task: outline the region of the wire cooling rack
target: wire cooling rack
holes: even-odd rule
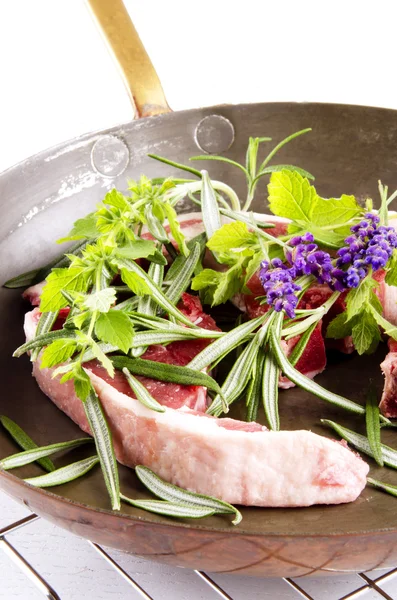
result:
[[[320,597],[317,590],[321,587],[321,600],[352,600],[359,598],[366,600],[397,600],[397,568],[381,573],[375,571],[357,574],[357,585],[346,594],[337,596],[331,591],[327,591],[327,580],[329,585],[330,578],[317,579],[317,586],[311,585],[310,578],[299,579],[299,584],[295,579],[285,578],[279,582],[284,585],[283,591],[274,591],[274,580],[272,580],[272,591],[267,590],[268,580],[262,579],[260,598],[279,598],[315,600]],[[0,548],[21,572],[29,579],[31,583],[26,580],[26,595],[22,595],[23,600],[30,598],[30,591],[32,583],[42,595],[50,600],[68,600],[65,595],[60,595],[22,552],[18,551],[13,542],[13,534],[19,530],[31,527],[41,519],[36,514],[29,514],[23,518],[8,524],[0,529]],[[113,600],[130,597],[148,600],[173,600],[172,594],[165,596],[163,591],[154,595],[143,586],[110,554],[108,550],[94,543],[87,541],[86,545],[95,550],[113,571],[119,577],[129,586],[132,596],[121,592],[120,596],[109,592],[109,597]],[[228,586],[223,586],[216,582],[217,576],[194,570],[194,577],[197,577],[204,586],[199,594],[193,591],[190,583],[186,597],[190,600],[198,598],[211,599],[236,600],[241,597],[241,591],[235,596],[233,592],[234,577],[230,575],[227,579]],[[246,577],[246,592],[244,596],[246,600],[250,600],[250,581],[254,580]],[[2,596],[0,587],[0,598],[6,598],[10,600],[14,597],[11,590],[6,590],[6,596]],[[332,583],[337,584],[337,578],[332,578]],[[289,593],[286,595],[286,583],[289,587]],[[62,547],[58,553],[62,555]],[[85,595],[86,600],[92,599]],[[335,591],[337,585],[332,585]],[[20,592],[16,597],[21,598]],[[324,580],[324,586],[320,585]],[[224,587],[228,588],[227,592]]]

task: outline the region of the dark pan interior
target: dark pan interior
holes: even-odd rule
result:
[[[68,230],[74,220],[90,211],[110,187],[126,188],[126,179],[141,175],[156,176],[175,173],[172,169],[148,159],[146,153],[153,152],[181,162],[200,152],[194,141],[194,132],[199,121],[206,115],[219,114],[229,119],[235,130],[235,141],[225,155],[243,163],[248,136],[271,136],[275,142],[297,130],[312,126],[313,132],[293,141],[280,152],[276,162],[301,166],[314,174],[318,191],[326,197],[350,192],[361,199],[371,195],[377,204],[379,179],[393,191],[397,186],[397,111],[351,106],[285,103],[216,107],[171,114],[135,122],[103,132],[86,136],[45,152],[0,175],[0,186],[3,218],[0,222],[1,281],[46,262],[60,250],[53,242]],[[244,533],[265,539],[289,536],[303,539],[312,536],[332,537],[340,534],[345,541],[357,534],[388,531],[397,547],[397,506],[395,498],[369,488],[353,504],[328,507],[319,506],[299,509],[243,509],[243,523],[235,529],[225,517],[212,517],[198,524],[172,521],[122,505],[122,512],[128,518],[112,515],[100,471],[96,469],[81,480],[53,489],[51,493],[33,490],[10,475],[0,474],[0,486],[60,524],[89,537],[102,540],[100,528],[112,533],[104,540],[111,545],[145,554],[141,548],[123,538],[127,525],[135,522],[151,524],[151,537],[145,540],[151,557],[159,543],[155,528],[163,523],[174,538],[187,536],[187,531],[215,532],[234,537],[237,549]],[[0,412],[14,419],[41,445],[80,436],[80,430],[41,393],[31,376],[28,358],[12,359],[12,352],[23,340],[23,315],[28,308],[17,291],[1,289],[0,334],[2,391],[0,403]],[[325,373],[316,379],[319,383],[356,401],[363,402],[370,378],[374,379],[380,393],[382,385],[379,367],[387,348],[383,347],[374,355],[365,357],[332,355]],[[329,434],[319,423],[320,418],[329,418],[359,431],[363,430],[362,420],[347,414],[298,389],[280,392],[282,429],[306,428],[322,434]],[[129,150],[130,162],[125,171],[117,177],[105,177],[92,167],[91,152],[97,140],[108,134],[120,138]],[[243,173],[225,164],[208,161],[199,168],[207,168],[212,176],[230,183],[242,196],[246,192]],[[146,497],[132,470],[120,467],[122,491],[132,497]],[[184,558],[170,559],[177,553],[174,546],[161,553],[171,562],[197,568],[201,563],[196,552]],[[5,432],[0,430],[0,458],[18,449]],[[396,484],[397,479],[391,471],[379,468],[371,461],[371,476]],[[266,211],[266,189],[264,183],[257,194],[254,210]],[[297,574],[284,565],[284,571],[262,567],[251,572],[266,574]],[[41,473],[40,467],[29,466],[14,473],[21,478]],[[58,459],[59,466],[74,457],[88,455],[86,448]],[[394,446],[396,432],[383,430],[383,442]],[[361,568],[361,563],[349,561],[347,550],[341,568]],[[378,565],[388,552],[387,548],[380,549],[371,566]],[[222,569],[235,564],[235,557],[225,556]],[[87,511],[83,505],[107,512]],[[160,543],[168,544],[165,532]],[[73,506],[62,499],[76,502]],[[300,551],[296,545],[296,559]]]

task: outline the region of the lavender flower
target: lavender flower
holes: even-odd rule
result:
[[[295,309],[298,303],[298,299],[294,292],[300,291],[302,288],[293,281],[296,276],[294,268],[289,268],[279,259],[274,259],[270,264],[266,261],[262,261],[259,273],[259,277],[266,294],[266,299],[268,304],[273,307],[276,312],[281,312],[283,309],[291,319],[295,317]]]
[[[379,216],[366,212],[364,220],[351,227],[351,235],[345,239],[346,246],[338,250],[336,261],[332,259],[329,253],[319,249],[314,242],[314,236],[309,232],[301,236],[292,237],[289,243],[289,248],[285,254],[288,265],[279,259],[275,259],[270,263],[263,261],[259,274],[259,278],[266,293],[267,303],[273,307],[278,313],[283,309],[290,318],[294,318],[298,299],[295,292],[301,290],[300,286],[293,282],[296,277],[306,275],[313,275],[320,284],[328,284],[332,290],[342,292],[350,288],[356,288],[366,276],[371,268],[375,271],[385,267],[397,245],[397,234],[393,227],[379,226]]]
[[[351,227],[352,234],[345,239],[346,246],[337,251],[338,258],[336,262],[337,267],[341,268],[346,265],[350,265],[344,275],[343,282],[347,288],[354,288],[358,286],[360,282],[368,273],[371,267],[375,271],[385,267],[393,252],[397,245],[397,235],[393,227],[379,226],[379,217],[371,213],[366,213],[363,221]]]

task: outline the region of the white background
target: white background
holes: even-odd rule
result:
[[[215,104],[263,101],[311,101],[353,103],[397,108],[396,59],[396,2],[392,0],[364,1],[248,0],[239,3],[228,0],[189,2],[185,0],[125,0],[135,24],[160,76],[170,105],[175,110]],[[0,0],[0,171],[47,147],[86,132],[111,126],[133,118],[132,110],[120,79],[82,0]],[[136,597],[83,542],[47,524],[39,523],[9,538],[50,580],[66,600],[83,597],[100,599]],[[125,568],[145,581],[156,598],[216,598],[187,572],[183,574],[142,561],[124,558]],[[295,593],[283,582],[220,578],[222,584],[235,598],[296,598]],[[0,553],[1,572],[8,570],[0,588],[0,598],[39,598],[18,570]],[[354,575],[305,583],[305,588],[318,598],[326,600],[337,598],[361,584]],[[0,497],[1,526],[25,513],[4,497]],[[395,595],[396,579],[383,589]],[[369,592],[363,596],[367,600],[380,596]]]
[[[360,0],[275,0],[271,2],[264,0],[200,0],[194,3],[183,0],[126,0],[127,6],[161,78],[170,106],[175,110],[221,103],[285,100],[357,103],[397,108],[396,59],[396,23],[397,3],[393,0],[364,1]],[[132,110],[117,71],[96,29],[83,0],[0,0],[0,171],[40,150],[82,133],[114,125],[132,118]]]

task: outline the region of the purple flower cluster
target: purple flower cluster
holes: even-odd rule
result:
[[[295,292],[300,291],[302,288],[293,281],[295,274],[294,269],[289,268],[278,258],[272,260],[271,265],[265,261],[262,262],[262,267],[259,272],[259,277],[266,294],[267,303],[272,306],[278,312],[285,310],[286,314],[291,318],[295,318],[295,310],[298,300]]]
[[[302,288],[293,281],[296,277],[304,275],[314,275],[319,283],[328,284],[331,289],[342,292],[347,289],[357,287],[362,279],[366,276],[371,268],[375,271],[385,267],[397,245],[397,234],[393,227],[379,226],[379,217],[371,213],[365,213],[365,220],[351,227],[352,234],[345,239],[346,246],[337,251],[337,261],[333,261],[329,253],[319,250],[312,234],[308,233],[292,238],[289,243],[290,248],[285,253],[289,266],[279,259],[275,259],[270,263],[263,261],[259,273],[259,277],[266,294],[267,303],[272,306],[278,312],[284,310],[290,318],[295,318],[295,309],[298,303],[296,292]]]
[[[336,262],[339,269],[349,264],[347,271],[344,272],[344,283],[346,288],[354,288],[358,286],[360,282],[367,274],[370,268],[376,271],[385,267],[393,252],[397,245],[397,234],[393,227],[379,226],[379,217],[371,213],[365,213],[365,219],[351,228],[352,235],[345,239],[346,246],[342,248],[337,252],[338,258]]]

